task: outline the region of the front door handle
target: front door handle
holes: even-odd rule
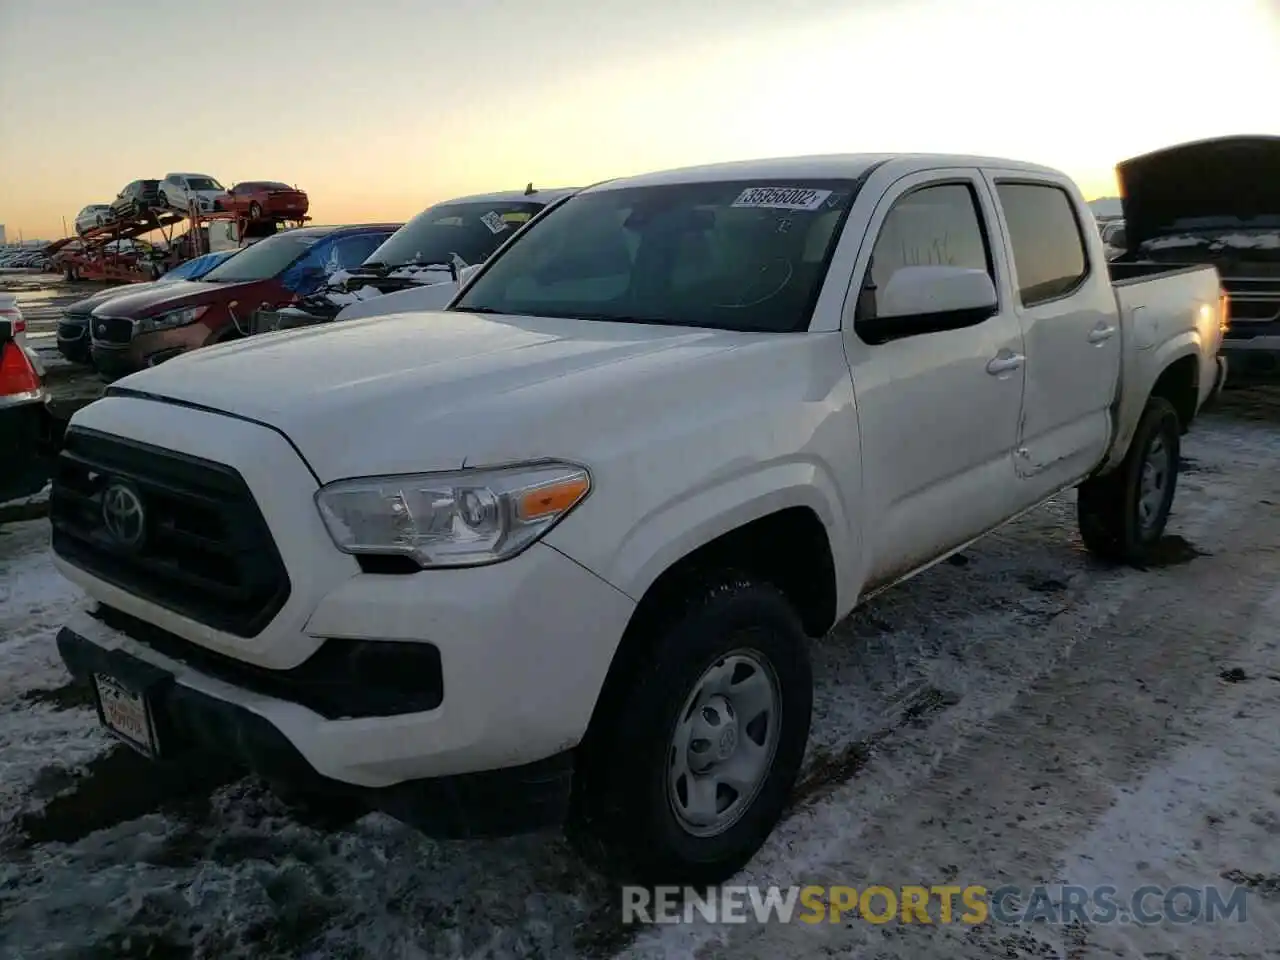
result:
[[[1026,360],[1025,355],[1010,353],[1008,354],[1000,355],[990,360],[986,366],[987,372],[995,377],[1020,368]]]
[[[1092,344],[1098,344],[1104,342],[1112,337],[1117,331],[1117,327],[1109,325],[1102,324],[1092,329],[1088,336],[1088,341]]]

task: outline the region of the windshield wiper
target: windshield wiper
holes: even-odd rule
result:
[[[489,307],[479,306],[457,306],[450,308],[452,312],[468,312],[477,314],[492,315],[508,315],[507,311],[505,311]]]

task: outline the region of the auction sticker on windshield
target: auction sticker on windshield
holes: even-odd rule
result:
[[[749,207],[812,211],[819,209],[833,191],[816,189],[792,187],[752,187],[744,190],[734,202],[732,207]]]
[[[507,229],[508,225],[500,214],[495,211],[491,211],[480,217],[481,222],[494,234],[500,233]]]

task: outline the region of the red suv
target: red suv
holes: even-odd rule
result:
[[[256,310],[277,309],[315,291],[336,271],[358,265],[402,224],[380,224],[351,226],[309,227],[280,232],[241,250],[197,281],[176,281],[110,299],[93,310],[89,322],[92,358],[97,370],[109,376],[124,375],[161,362],[186,351],[248,334]]]
[[[305,192],[283,183],[270,181],[247,181],[235,184],[221,201],[223,209],[241,214],[252,220],[275,218],[290,220],[299,219],[307,214],[310,200]]]

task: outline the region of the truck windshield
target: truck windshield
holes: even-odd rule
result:
[[[325,235],[322,231],[292,231],[265,238],[242,250],[203,277],[203,282],[220,283],[245,282],[269,279],[278,275],[306,252]]]
[[[203,177],[193,177],[188,179],[188,185],[190,189],[201,191],[220,191],[224,189],[217,181],[211,178]]]
[[[807,329],[834,247],[858,186],[851,180],[723,181],[600,190],[576,195],[543,218],[478,277],[451,310],[678,325],[745,331],[789,332]]]
[[[545,205],[540,202],[516,201],[491,201],[440,204],[427,209],[413,218],[369,256],[367,263],[371,266],[397,267],[415,263],[448,263],[454,253],[467,264],[479,264]]]

